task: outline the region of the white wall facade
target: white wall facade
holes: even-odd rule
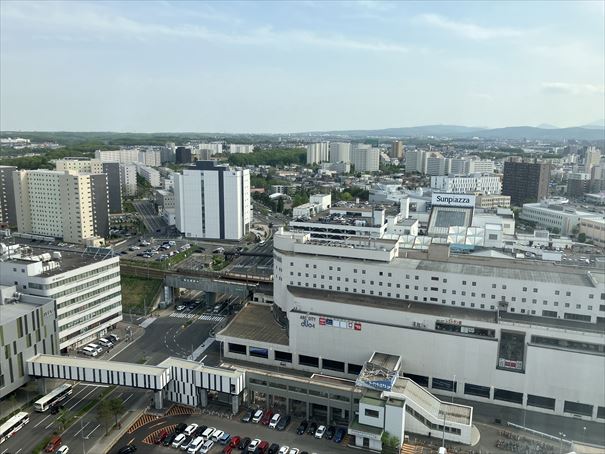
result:
[[[379,165],[380,153],[379,149],[371,147],[370,145],[360,144],[354,144],[351,149],[351,163],[355,168],[355,172],[374,172],[379,170]]]
[[[137,169],[136,165],[132,164],[120,164],[120,177],[122,189],[122,194],[125,196],[135,196],[137,192]]]
[[[501,194],[501,181],[498,176],[476,174],[467,176],[454,175],[444,176],[431,176],[431,188],[448,193],[468,194],[472,193],[495,194]]]
[[[246,153],[244,154],[252,153],[254,150],[254,145],[246,144],[230,144],[229,147],[229,152],[232,154]]]
[[[329,142],[319,142],[317,143],[309,144],[306,146],[307,154],[307,164],[313,164],[318,163],[325,162],[329,161],[329,154],[330,150],[329,146]]]
[[[329,159],[331,163],[337,163],[341,162],[350,163],[351,159],[350,155],[351,145],[350,143],[340,142],[330,142],[329,147]]]

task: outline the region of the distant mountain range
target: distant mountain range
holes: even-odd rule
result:
[[[337,136],[345,136],[354,138],[369,137],[426,137],[430,136],[439,137],[464,138],[507,139],[552,140],[567,140],[571,139],[582,140],[605,140],[605,131],[602,120],[584,126],[578,127],[559,128],[553,125],[543,124],[538,127],[523,126],[498,128],[493,129],[452,125],[432,125],[372,130],[351,130],[314,132],[309,134]]]

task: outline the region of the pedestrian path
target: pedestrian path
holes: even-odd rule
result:
[[[203,314],[201,315],[197,314],[185,313],[173,312],[168,316],[175,318],[190,319],[206,321],[210,321],[219,322],[221,321],[226,317],[218,315]]]

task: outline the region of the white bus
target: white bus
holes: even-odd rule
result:
[[[50,408],[53,405],[63,400],[68,396],[72,394],[72,390],[73,386],[70,384],[63,384],[45,396],[41,398],[34,403],[34,407],[36,411],[40,412],[44,412]]]
[[[12,436],[26,424],[29,422],[29,417],[28,413],[24,412],[19,412],[4,423],[0,427],[0,444],[2,443]]]

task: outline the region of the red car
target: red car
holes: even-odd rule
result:
[[[241,439],[239,436],[236,436],[232,437],[228,446],[232,448],[238,448],[241,441]]]
[[[234,448],[230,445],[226,445],[228,446],[225,446],[222,452],[224,454],[231,454]]]
[[[163,430],[156,439],[155,438],[154,444],[158,445],[162,443],[167,437],[168,436],[168,432],[167,430]]]
[[[270,409],[266,411],[261,420],[261,422],[262,424],[267,426],[270,422],[273,415],[273,411]]]
[[[258,446],[258,450],[259,452],[265,454],[269,446],[269,444],[268,442],[263,440]]]

